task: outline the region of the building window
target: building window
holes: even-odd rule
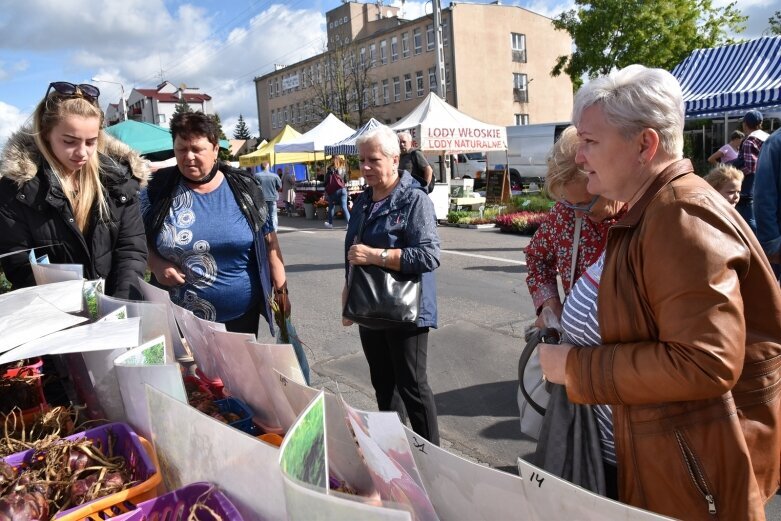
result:
[[[448,20],[444,19],[443,18],[442,25],[442,36],[443,46],[448,46],[449,42],[449,24]]]
[[[414,54],[416,55],[421,54],[422,50],[422,36],[420,28],[416,28],[413,30],[413,34]]]
[[[344,16],[343,21],[343,23],[347,23],[349,20],[348,16]]]
[[[394,35],[391,39],[391,62],[394,62],[398,60],[398,37]]]
[[[418,97],[422,97],[424,93],[424,76],[422,71],[417,71],[416,74],[416,79],[417,95]]]
[[[283,112],[283,120],[286,124],[289,120],[288,117],[288,110],[286,106]]]
[[[383,79],[385,80],[382,80],[382,84],[383,104],[385,105],[389,104],[390,100],[389,95],[389,82],[387,79]]]
[[[515,102],[519,102],[524,103],[528,102],[527,74],[513,73],[513,97]]]
[[[405,74],[404,76],[405,86],[404,85],[405,91],[405,99],[411,99],[413,96],[413,87],[411,74]]]
[[[379,87],[378,83],[374,82],[372,85],[370,105],[374,106],[378,105],[379,93]]]
[[[409,40],[409,36],[408,32],[403,32],[402,35],[402,57],[407,59],[410,55]]]
[[[359,55],[359,63],[360,67],[364,66],[366,62],[366,49],[365,47],[361,47]]]
[[[333,29],[334,25],[334,23],[333,22],[329,22],[329,29]]]
[[[435,46],[434,29],[433,24],[428,24],[426,27],[427,49],[427,51],[433,50]]]
[[[512,61],[516,62],[525,63],[527,62],[526,44],[525,35],[518,33],[511,33]]]
[[[438,88],[436,77],[436,67],[430,67],[428,71],[430,91],[435,92],[437,92]]]
[[[269,99],[273,98],[273,80],[269,80],[268,83],[268,95]]]
[[[388,63],[387,48],[387,40],[382,40],[380,43],[380,61],[382,65],[386,65]]]
[[[377,52],[376,43],[371,43],[369,49],[369,66],[372,67],[376,65],[377,56]]]
[[[529,114],[520,114],[516,113],[518,114],[514,114],[515,121],[515,125],[528,125],[529,123]]]
[[[393,80],[393,86],[394,102],[399,102],[401,98],[400,83],[400,78],[398,77],[394,77]]]

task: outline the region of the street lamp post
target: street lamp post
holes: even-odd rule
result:
[[[121,98],[120,102],[121,106],[123,121],[127,121],[127,107],[125,99],[124,88],[123,84],[120,82],[110,80],[100,79],[96,77],[92,77],[91,81],[106,83],[110,83],[119,85],[121,90]]]

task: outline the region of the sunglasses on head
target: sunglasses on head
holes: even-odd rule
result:
[[[73,84],[69,82],[59,81],[50,83],[45,98],[49,96],[52,89],[59,94],[66,96],[79,96],[91,101],[97,101],[100,94],[99,90],[96,86],[88,84]]]
[[[590,214],[593,208],[597,202],[600,196],[596,195],[587,205],[575,205],[566,201],[562,199],[560,202],[567,208],[576,211],[582,212],[586,214]]]

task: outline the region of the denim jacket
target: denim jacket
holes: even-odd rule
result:
[[[418,321],[418,327],[437,327],[436,284],[434,270],[440,266],[440,242],[436,227],[436,218],[433,204],[427,194],[419,188],[418,184],[408,173],[402,172],[400,181],[389,196],[389,200],[367,220],[360,242],[376,248],[402,249],[401,260],[401,273],[421,273],[421,303]],[[373,190],[369,188],[355,200],[353,214],[355,218],[350,219],[345,238],[345,274],[349,273],[349,264],[346,259],[347,252],[354,243],[362,222],[371,211]]]

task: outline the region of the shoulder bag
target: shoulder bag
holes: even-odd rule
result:
[[[371,329],[409,329],[416,328],[420,307],[421,283],[420,274],[407,274],[373,265],[351,265],[347,285],[347,295],[342,316],[361,326]],[[369,204],[363,215],[360,227],[354,244],[360,244],[372,204]]]
[[[537,346],[542,340],[543,331],[535,327],[528,331],[525,338],[527,342],[520,356],[518,367],[518,377],[519,387],[517,393],[517,400],[520,417],[520,428],[522,433],[536,440],[539,439],[540,432],[548,403],[550,399],[550,393],[542,374]],[[570,275],[570,291],[573,286],[578,255],[582,218],[577,216],[574,227]]]

